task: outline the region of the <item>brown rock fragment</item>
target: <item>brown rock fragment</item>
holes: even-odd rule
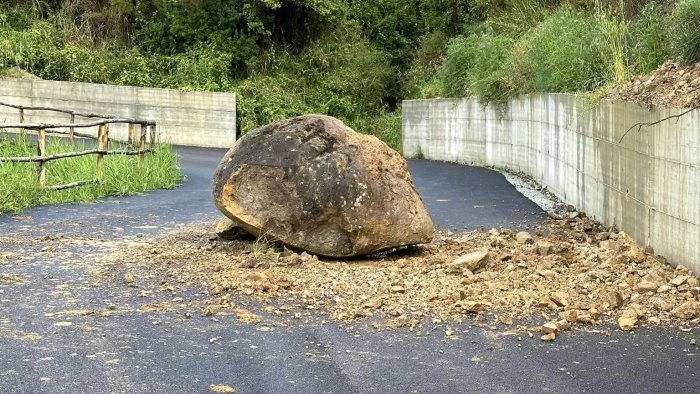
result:
[[[622,294],[618,291],[615,290],[608,292],[606,300],[612,309],[616,309],[621,307],[623,304],[623,299]]]
[[[552,253],[553,247],[552,243],[547,241],[541,240],[536,243],[535,246],[539,255],[542,256],[546,256]]]
[[[405,293],[405,289],[403,286],[397,285],[391,286],[391,289],[390,289],[392,293]]]
[[[563,317],[566,321],[571,322],[576,322],[578,318],[578,311],[574,309],[570,309],[563,312]]]
[[[541,340],[546,342],[550,342],[555,340],[556,336],[556,334],[552,332],[541,336]]]
[[[689,320],[700,316],[700,302],[693,300],[688,300],[677,307],[672,311],[672,315],[680,319],[684,319]]]
[[[483,269],[488,260],[488,251],[481,250],[468,253],[457,258],[450,263],[451,267],[465,268],[473,272],[477,272],[482,269]]]
[[[556,333],[560,330],[556,322],[547,322],[540,327],[540,333],[545,334]]]
[[[670,284],[677,287],[682,285],[688,281],[689,277],[688,275],[679,275],[670,281]]]
[[[533,237],[527,232],[523,231],[516,233],[516,241],[520,244],[532,244],[534,241]]]
[[[548,270],[544,270],[538,271],[538,274],[543,277],[549,280],[553,280],[555,278],[556,274],[554,271],[550,270],[546,269]]]
[[[383,300],[380,298],[376,298],[376,299],[366,302],[363,306],[366,308],[371,309],[377,309],[381,308],[383,304]]]
[[[576,317],[576,322],[581,323],[591,324],[595,323],[595,316],[590,313],[591,312],[585,311],[575,311],[577,312]]]
[[[629,331],[633,329],[638,320],[637,311],[631,308],[624,311],[622,315],[618,319],[618,324],[621,330],[625,331]]]
[[[556,322],[555,323],[559,331],[565,331],[570,329],[571,327],[571,325],[567,320],[563,319]]]
[[[640,293],[647,293],[656,292],[656,290],[660,287],[659,283],[651,280],[645,279],[638,283],[635,287],[636,291]]]
[[[485,310],[485,305],[482,303],[474,301],[467,301],[465,302],[461,302],[460,304],[463,310],[464,310],[471,313],[477,313]]]
[[[562,307],[566,307],[570,305],[571,303],[571,297],[566,293],[561,291],[559,292],[555,292],[550,295],[550,299],[557,305]]]

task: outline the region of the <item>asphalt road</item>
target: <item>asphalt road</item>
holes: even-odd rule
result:
[[[0,393],[207,393],[211,384],[232,386],[239,393],[532,393],[552,392],[603,393],[694,393],[700,391],[700,349],[689,342],[698,336],[698,327],[683,333],[676,328],[646,327],[631,333],[621,333],[613,327],[600,326],[588,331],[573,330],[547,344],[536,338],[497,335],[494,331],[475,327],[469,321],[453,326],[458,339],[446,341],[440,330],[420,337],[406,329],[378,331],[361,322],[349,333],[346,326],[326,322],[323,313],[288,327],[276,327],[268,332],[230,317],[215,319],[194,314],[188,319],[181,312],[141,313],[137,308],[144,295],[125,286],[92,286],[90,271],[100,267],[100,244],[106,239],[135,239],[154,236],[187,223],[213,220],[219,216],[209,197],[209,180],[223,150],[180,148],[181,162],[188,181],[176,190],[156,191],[128,198],[110,199],[95,204],[39,207],[24,211],[21,215],[0,215],[0,252],[14,253],[11,260],[0,265],[0,315]],[[529,228],[547,216],[535,205],[517,192],[500,174],[486,169],[423,161],[411,161],[409,169],[437,228],[457,230],[498,227]],[[53,239],[62,237],[87,241],[63,249],[59,259],[52,252]],[[100,310],[115,304],[112,316],[83,315],[69,311]],[[22,283],[7,283],[11,275],[22,279]],[[15,239],[31,239],[16,244]]]

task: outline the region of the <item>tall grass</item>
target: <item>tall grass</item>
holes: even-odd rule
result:
[[[637,73],[647,73],[655,69],[670,57],[669,44],[668,20],[662,7],[654,2],[650,2],[641,11],[639,17],[631,22],[629,26],[627,43],[630,62],[630,67]]]
[[[683,64],[690,64],[700,61],[700,0],[680,0],[675,5],[671,21],[671,38],[673,55],[677,57]]]
[[[53,191],[42,189],[38,184],[36,164],[0,162],[0,212],[16,212],[31,206],[58,203],[94,201],[98,197],[127,195],[160,188],[173,188],[181,182],[181,176],[176,156],[169,145],[159,144],[155,153],[146,154],[142,168],[137,166],[138,156],[121,156],[117,155],[105,157],[103,179],[98,183],[65,190]],[[83,180],[96,179],[96,155],[88,155],[74,158],[60,159],[46,163],[46,185],[63,184]],[[36,154],[36,147],[33,135],[24,137],[19,135],[15,138],[4,132],[0,136],[0,157],[19,156],[32,156]],[[85,142],[76,142],[73,146],[63,139],[48,138],[46,152],[50,154],[90,149]]]
[[[505,102],[511,95],[534,92],[588,92],[626,83],[632,74],[652,71],[669,57],[669,18],[662,7],[653,2],[633,1],[594,1],[587,5],[576,5],[573,1],[557,7],[561,2],[542,0],[507,0],[497,13],[484,23],[474,26],[463,35],[450,40],[444,62],[439,67],[434,79],[426,87],[437,87],[437,95],[452,97],[474,95],[484,102]],[[700,60],[700,0],[681,0],[674,11],[672,27],[673,47],[678,56],[687,63]],[[635,14],[634,20],[629,18],[628,14]]]
[[[489,32],[476,33],[451,40],[447,50],[447,58],[437,72],[438,85],[442,94],[448,96],[454,96],[475,95],[485,102],[501,102],[508,96],[510,88],[506,79],[506,71],[514,42],[507,37],[495,35]]]
[[[607,64],[609,68],[608,73],[613,84],[622,84],[628,81],[630,76],[630,69],[626,49],[627,45],[626,42],[628,25],[624,18],[615,17],[602,13],[596,19],[599,32],[598,41],[599,39],[598,47],[602,54],[601,58],[608,58]]]
[[[525,63],[528,71],[532,78],[532,87],[533,91],[558,92],[577,92],[593,90],[605,84],[610,76],[610,66],[611,58],[603,56],[600,50],[599,29],[595,19],[568,9],[562,9],[557,11],[535,28],[525,39]]]

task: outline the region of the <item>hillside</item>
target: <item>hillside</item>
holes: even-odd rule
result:
[[[394,148],[400,148],[400,103],[402,99],[475,95],[485,102],[503,103],[510,96],[532,92],[581,92],[606,91],[629,82],[632,76],[649,73],[670,59],[683,66],[695,63],[700,57],[700,0],[659,1],[637,0],[604,1],[558,0],[418,0],[409,3],[395,0],[179,0],[175,1],[145,0],[5,0],[0,6],[0,75],[209,91],[235,91],[239,96],[239,128],[242,133],[277,119],[308,113],[322,113],[338,117],[357,130],[377,135]]]
[[[651,74],[634,76],[630,82],[620,87],[610,94],[609,98],[636,102],[650,108],[654,106],[668,106],[686,108],[695,108],[700,107],[700,63],[684,66],[671,62],[666,62]]]

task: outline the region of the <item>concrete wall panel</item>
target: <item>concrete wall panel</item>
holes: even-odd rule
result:
[[[183,92],[175,90],[53,81],[4,79],[0,78],[0,101],[16,105],[52,107],[80,112],[96,113],[121,117],[151,120],[156,121],[159,139],[173,144],[209,147],[230,147],[236,139],[236,99],[234,94],[228,93],[198,92]],[[69,122],[69,115],[42,111],[26,111],[25,121],[29,123],[54,122]],[[0,106],[0,122],[18,122],[18,110]],[[110,138],[120,140],[127,139],[126,125],[112,125],[110,129]],[[87,120],[78,117],[75,122],[79,123]],[[96,133],[95,128],[88,132]]]
[[[561,94],[534,94],[511,99],[505,114],[492,106],[484,107],[474,99],[411,100],[403,103],[402,129],[404,153],[408,158],[420,152],[428,159],[501,166],[528,173],[565,201],[575,205],[606,225],[614,225],[627,232],[640,244],[651,246],[671,262],[683,264],[700,273],[700,143],[700,111],[694,111],[682,117],[639,129],[635,125],[639,123],[649,123],[681,113],[682,109],[660,108],[652,110],[630,103],[603,101],[592,107],[583,97]]]

